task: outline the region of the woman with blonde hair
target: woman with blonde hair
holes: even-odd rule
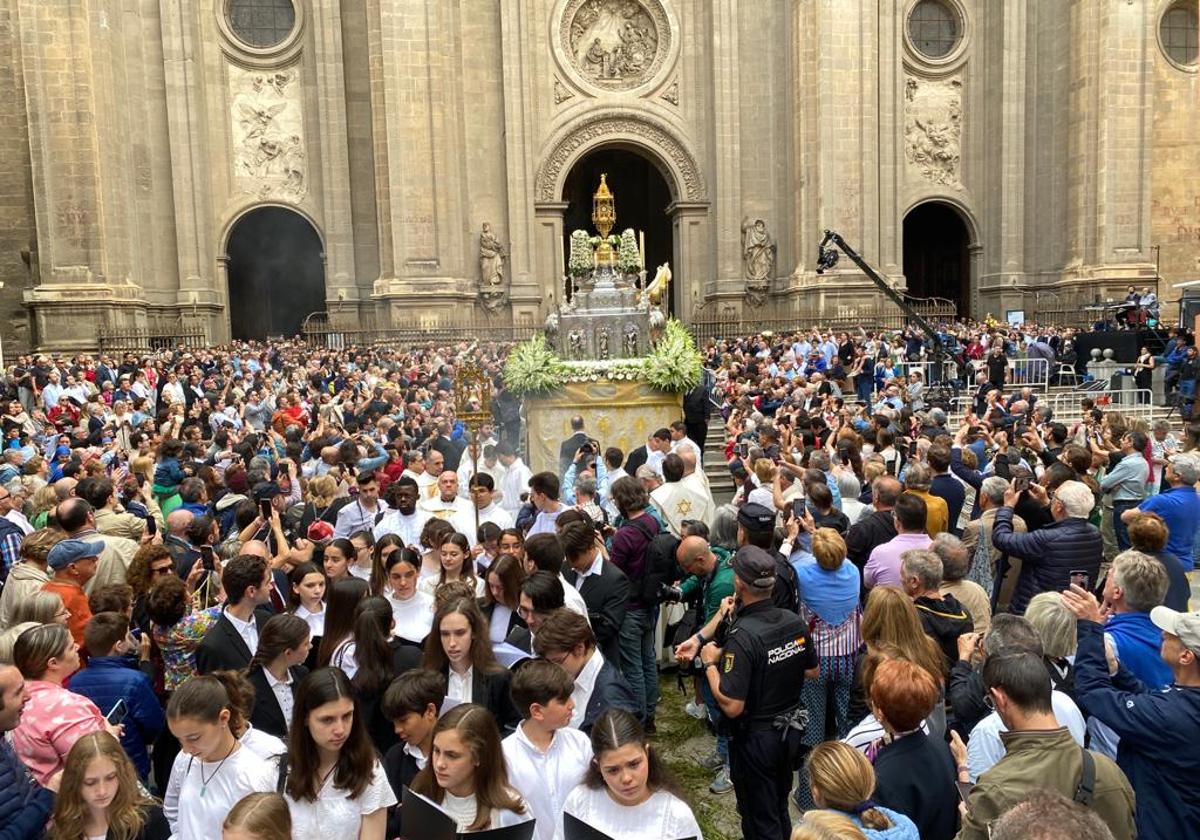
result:
[[[278,793],[259,792],[250,794],[240,799],[229,812],[222,825],[222,840],[292,840],[292,822],[289,808],[285,799]]]
[[[1036,631],[1042,642],[1043,658],[1050,676],[1052,688],[1074,698],[1074,661],[1077,645],[1076,618],[1066,607],[1056,591],[1037,594],[1028,604],[1024,616]]]
[[[60,501],[53,485],[46,485],[35,491],[32,495],[30,502],[31,509],[29,519],[32,526],[37,529],[45,528],[50,512]]]
[[[97,837],[112,840],[166,840],[170,835],[170,827],[159,804],[144,792],[138,781],[137,771],[116,738],[107,732],[95,732],[76,740],[67,757],[52,818],[53,828],[49,835],[54,840],[90,840]]]
[[[862,639],[869,654],[886,645],[896,649],[901,657],[917,664],[931,675],[940,688],[944,688],[947,664],[939,645],[924,632],[920,619],[912,602],[902,590],[888,586],[878,586],[871,590],[863,614],[860,628]],[[869,715],[865,691],[860,674],[856,674],[854,690],[851,699],[850,714],[851,720],[862,720]],[[944,709],[937,708],[928,722],[932,731],[939,735],[945,731]]]
[[[817,745],[810,754],[806,762],[812,799],[818,807],[829,809],[844,818],[871,840],[919,840],[915,824],[907,816],[875,804],[871,798],[875,791],[876,781],[872,765],[861,752],[842,742],[830,741]],[[813,811],[805,815],[806,823]]]

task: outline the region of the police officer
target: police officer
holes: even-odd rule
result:
[[[786,558],[776,552],[772,552],[777,515],[775,511],[763,505],[755,503],[746,503],[740,507],[737,516],[737,540],[739,547],[748,545],[755,546],[772,555],[777,579],[771,591],[771,597],[774,605],[799,613],[798,587],[795,571]]]
[[[735,610],[721,647],[711,640],[699,651],[706,680],[731,730],[731,771],[745,840],[786,840],[791,832],[787,798],[800,753],[804,721],[799,699],[804,676],[816,677],[819,672],[817,655],[809,640],[806,625],[794,612],[773,605],[772,593],[776,580],[776,559],[764,549],[749,544],[739,548],[734,561]]]

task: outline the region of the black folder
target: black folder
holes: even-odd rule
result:
[[[563,815],[565,840],[619,840],[612,837],[577,818],[565,811]],[[681,838],[678,840],[696,840],[695,836],[688,838]],[[479,835],[469,835],[474,838]]]
[[[458,840],[463,837],[469,840],[532,840],[536,821],[530,820],[513,826],[468,833],[458,833],[455,821],[444,812],[437,804],[406,787],[403,792],[401,814],[401,840]]]

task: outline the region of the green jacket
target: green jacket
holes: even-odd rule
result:
[[[981,777],[970,793],[967,802],[968,814],[955,840],[987,840],[989,825],[1035,789],[1052,790],[1072,799],[1079,785],[1082,773],[1082,751],[1065,726],[1051,731],[1003,732],[1000,736],[1006,748],[1006,755]],[[1136,835],[1134,820],[1134,794],[1127,778],[1112,760],[1093,752],[1096,775],[1092,808],[1108,826],[1115,840],[1132,840]]]
[[[734,587],[734,574],[731,563],[732,555],[723,548],[713,547],[712,550],[717,559],[716,566],[710,575],[702,609],[701,624],[705,623],[715,614],[724,598],[733,595]],[[680,588],[684,595],[685,599],[690,597],[700,588],[702,581],[697,575],[691,575],[682,581]]]

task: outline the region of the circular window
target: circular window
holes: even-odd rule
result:
[[[229,0],[226,10],[229,26],[235,36],[250,47],[262,49],[277,46],[286,40],[295,29],[296,13],[292,0]]]
[[[1198,30],[1200,23],[1194,3],[1176,3],[1165,12],[1160,21],[1160,39],[1164,52],[1172,62],[1183,67],[1195,67],[1198,59]]]
[[[941,59],[950,54],[958,44],[961,37],[961,28],[958,16],[947,4],[938,0],[921,0],[913,8],[909,16],[907,25],[909,38],[914,48],[923,56],[930,59]]]

